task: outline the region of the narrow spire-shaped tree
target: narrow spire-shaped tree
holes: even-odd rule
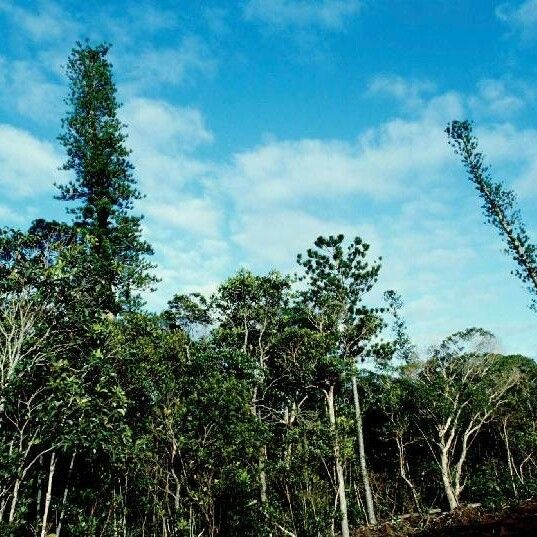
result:
[[[537,245],[531,242],[520,213],[515,192],[506,189],[502,183],[493,180],[489,168],[486,164],[483,154],[479,149],[477,137],[473,133],[472,124],[468,121],[454,121],[447,125],[446,131],[451,145],[459,156],[470,180],[475,186],[482,200],[482,209],[487,222],[493,224],[497,229],[505,244],[505,251],[516,262],[517,266],[513,272],[526,286],[532,298],[531,308],[537,312]]]
[[[152,267],[145,256],[152,254],[151,246],[141,238],[141,216],[132,216],[133,202],[141,198],[133,173],[133,167],[129,160],[130,151],[126,146],[125,126],[118,117],[119,104],[112,74],[112,66],[107,57],[110,46],[105,43],[94,47],[87,44],[77,43],[69,56],[66,71],[70,84],[70,90],[66,102],[68,109],[59,138],[68,155],[62,169],[73,173],[74,177],[66,184],[58,185],[60,192],[58,199],[70,202],[78,202],[77,206],[68,208],[68,212],[75,216],[75,224],[87,241],[89,258],[83,272],[95,294],[95,306],[102,311],[117,314],[123,309],[135,307],[140,301],[137,291],[147,287],[153,280],[148,271]]]

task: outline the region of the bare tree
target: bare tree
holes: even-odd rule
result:
[[[4,411],[6,392],[15,379],[24,375],[31,369],[37,367],[43,360],[48,349],[45,343],[49,338],[52,326],[45,324],[46,308],[35,300],[28,290],[21,293],[11,293],[4,297],[0,309],[0,415]]]
[[[494,337],[489,333],[476,328],[455,334],[444,341],[440,347],[434,351],[433,357],[423,364],[418,378],[422,385],[422,391],[426,394],[420,402],[419,412],[432,425],[436,438],[432,438],[429,432],[422,430],[422,434],[438,464],[445,493],[451,510],[459,507],[461,495],[466,483],[465,466],[471,446],[484,426],[496,416],[500,408],[506,401],[506,395],[519,381],[521,373],[515,368],[503,368],[499,366],[499,357],[494,351]]]

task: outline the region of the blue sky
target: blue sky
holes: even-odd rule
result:
[[[306,249],[319,234],[361,235],[384,260],[379,289],[395,288],[404,296],[410,332],[421,347],[467,326],[481,326],[496,332],[503,350],[537,356],[537,315],[528,309],[529,298],[520,282],[508,274],[513,267],[493,229],[483,224],[479,200],[446,142],[443,130],[449,119],[472,118],[495,174],[517,191],[530,235],[537,240],[537,92],[537,0],[261,0],[128,2],[26,1],[0,0],[0,224],[23,227],[36,217],[65,218],[62,203],[53,200],[53,182],[66,180],[57,169],[64,157],[57,142],[66,88],[62,67],[76,39],[113,42],[112,59],[140,187],[147,196],[136,208],[143,213],[146,236],[154,246],[161,284],[148,303],[158,309],[176,292],[209,291],[241,265],[261,273],[271,268],[293,272],[297,253]]]

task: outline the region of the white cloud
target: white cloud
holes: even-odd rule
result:
[[[537,0],[526,0],[520,3],[509,2],[499,5],[496,9],[496,16],[501,20],[506,23],[514,30],[520,32],[523,37],[529,37],[533,35],[537,26]]]
[[[0,204],[0,227],[5,226],[3,225],[9,224],[13,225],[15,224],[19,224],[25,220],[19,213],[15,211],[11,208],[5,205]]]
[[[128,5],[126,12],[128,16],[128,21],[121,21],[123,27],[128,26],[129,29],[135,28],[141,31],[159,32],[177,27],[179,20],[180,10],[165,9],[151,4],[150,2],[138,2],[133,4]]]
[[[5,196],[15,197],[20,196],[29,196],[41,192],[52,189],[54,176],[61,162],[61,158],[53,145],[40,140],[24,130],[5,124],[0,124],[0,188]]]
[[[64,88],[50,77],[45,75],[35,64],[24,61],[10,61],[0,56],[0,102],[3,107],[10,110],[14,109],[22,116],[41,122],[55,122],[59,127],[62,110],[62,99],[64,95]]]
[[[389,74],[387,75],[378,75],[372,78],[368,86],[368,93],[371,95],[385,95],[396,99],[408,106],[415,107],[423,104],[423,99],[426,95],[430,95],[435,89],[435,85],[431,82],[425,80],[409,79],[396,75]]]
[[[294,201],[301,201],[305,198],[324,196],[330,197],[355,192],[365,192],[381,196],[390,193],[397,186],[388,175],[384,175],[380,181],[373,181],[368,176],[368,161],[374,160],[374,155],[363,156],[367,149],[355,144],[340,141],[312,140],[307,140],[271,142],[246,152],[235,155],[233,167],[230,171],[230,184],[237,200],[242,204],[248,205],[254,203],[271,204]]]
[[[369,241],[373,240],[372,235],[378,235],[373,230],[372,226],[355,226],[341,219],[328,219],[309,214],[305,211],[280,209],[276,210],[241,211],[234,220],[232,228],[232,240],[248,254],[248,258],[257,265],[264,263],[284,269],[295,269],[295,260],[297,254],[306,250],[319,235],[333,235],[342,233],[350,237],[361,235]]]
[[[205,43],[197,37],[189,36],[184,38],[180,45],[170,48],[146,48],[135,46],[139,50],[134,54],[126,50],[121,57],[127,66],[129,73],[128,79],[131,86],[138,90],[157,86],[165,84],[178,85],[190,82],[196,75],[211,76],[216,71],[217,61]]]
[[[182,151],[189,151],[196,148],[201,144],[212,142],[214,136],[207,128],[203,117],[199,110],[193,108],[174,106],[164,101],[144,98],[135,98],[128,101],[123,109],[122,114],[128,122],[130,137],[139,146],[170,153],[174,153]]]
[[[168,229],[180,229],[185,233],[213,237],[219,236],[221,229],[221,222],[220,213],[210,199],[200,199],[196,198],[184,199],[180,192],[177,192],[178,199],[174,204],[166,203],[149,203],[144,206],[145,212],[153,221]]]
[[[51,41],[63,38],[68,34],[76,30],[77,24],[55,3],[43,1],[39,2],[37,8],[24,8],[19,6],[14,2],[0,0],[0,11],[10,16],[18,28],[24,31],[33,39],[37,41]]]
[[[265,23],[275,27],[295,27],[299,28],[316,27],[331,30],[341,30],[348,21],[359,13],[362,2],[357,0],[249,0],[244,8],[244,15],[247,20],[253,20]]]
[[[470,96],[468,101],[471,109],[474,113],[482,114],[486,114],[493,117],[504,117],[521,110],[525,106],[528,95],[510,90],[504,80],[485,79],[480,81],[477,86],[478,92],[476,95]]]
[[[192,153],[201,145],[211,143],[213,139],[212,133],[206,126],[202,114],[195,108],[173,106],[165,101],[135,97],[128,101],[121,111],[122,116],[128,125],[129,138],[128,143],[133,151],[132,160],[136,167],[142,190],[150,195],[151,200],[158,199],[168,203],[178,198],[178,193],[189,182],[200,182],[210,169],[209,164],[193,157]]]
[[[444,125],[451,116],[437,122],[425,116],[419,121],[392,120],[378,128],[367,131],[356,142],[346,142],[335,140],[307,140],[270,142],[246,152],[235,155],[232,168],[228,172],[228,184],[239,205],[290,203],[299,203],[309,199],[327,199],[362,194],[382,199],[392,198],[413,185],[412,180],[416,174],[426,175],[451,159],[451,153],[445,142]]]
[[[465,112],[487,120],[507,117],[521,110],[534,100],[534,92],[529,85],[519,80],[483,79],[477,82],[475,92],[468,94],[450,92],[435,95],[435,84],[430,81],[408,78],[392,74],[383,74],[375,76],[370,80],[366,94],[372,97],[385,96],[396,99],[410,111],[416,115],[422,113],[425,108],[431,113],[438,109],[439,104],[447,105],[450,100],[450,112],[455,115]],[[446,116],[442,106],[439,111]]]
[[[281,268],[293,265],[295,253],[306,249],[319,234],[335,234],[342,232],[349,237],[359,235],[372,244],[377,255],[387,248],[388,237],[400,237],[395,250],[402,251],[405,240],[414,248],[415,269],[428,274],[463,255],[467,258],[471,256],[467,245],[449,247],[440,245],[445,238],[438,233],[433,237],[430,232],[433,227],[441,229],[439,219],[445,218],[449,209],[437,197],[444,194],[442,183],[457,167],[457,161],[447,143],[444,128],[447,121],[459,115],[463,107],[460,96],[449,93],[431,98],[413,120],[394,119],[362,133],[354,142],[316,139],[273,141],[234,155],[230,164],[219,172],[217,178],[232,201],[231,239],[257,267],[267,263],[277,263]],[[415,223],[423,221],[424,214],[435,224],[423,231],[419,242],[414,240],[417,232]],[[397,213],[397,222],[386,221],[386,214]],[[367,210],[370,203],[376,206],[374,213]],[[427,262],[425,252],[434,252]]]
[[[517,163],[523,166],[525,162],[533,161],[537,156],[537,130],[533,129],[520,129],[515,127],[512,123],[506,122],[491,125],[477,126],[477,134],[485,153],[499,165]]]
[[[142,190],[148,197],[140,202],[140,209],[145,215],[144,226],[146,234],[155,249],[155,260],[159,266],[157,274],[162,280],[155,295],[148,297],[150,305],[161,307],[174,293],[212,289],[223,276],[223,268],[230,266],[229,243],[222,239],[223,216],[215,187],[208,182],[214,167],[211,163],[196,157],[196,149],[213,141],[213,135],[206,125],[205,120],[200,111],[194,108],[174,106],[166,101],[136,97],[128,100],[122,111],[122,116],[128,125],[129,144],[133,150],[132,158]]]
[[[156,275],[162,280],[158,287],[157,292],[148,297],[150,305],[160,310],[175,293],[201,292],[208,295],[216,289],[218,285],[229,273],[231,258],[228,242],[211,238],[199,240],[192,244],[178,236],[172,241],[152,241],[157,258],[165,260],[165,264],[160,264]]]

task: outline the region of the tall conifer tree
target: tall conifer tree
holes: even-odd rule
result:
[[[151,267],[146,257],[152,253],[151,246],[141,238],[141,217],[131,214],[134,201],[141,198],[133,173],[133,166],[129,160],[130,151],[126,145],[125,126],[118,117],[119,103],[108,54],[110,46],[105,43],[94,47],[87,44],[77,43],[69,57],[66,70],[71,87],[66,101],[68,111],[62,122],[62,131],[59,138],[68,155],[62,169],[73,173],[74,177],[66,184],[60,185],[58,199],[79,204],[67,210],[75,216],[75,226],[80,229],[87,241],[89,258],[83,272],[95,294],[95,306],[102,310],[115,314],[126,308],[135,307],[140,301],[137,291],[146,288],[153,280],[148,271]]]
[[[517,266],[513,272],[526,286],[531,296],[531,308],[537,312],[537,245],[532,243],[522,219],[515,192],[511,190],[506,189],[502,182],[494,181],[490,171],[490,167],[486,165],[484,155],[479,149],[478,139],[473,133],[473,125],[468,121],[454,121],[447,125],[446,131],[450,144],[459,156],[470,180],[475,186],[482,200],[482,208],[486,221],[496,227],[505,244],[505,251],[516,262]]]

